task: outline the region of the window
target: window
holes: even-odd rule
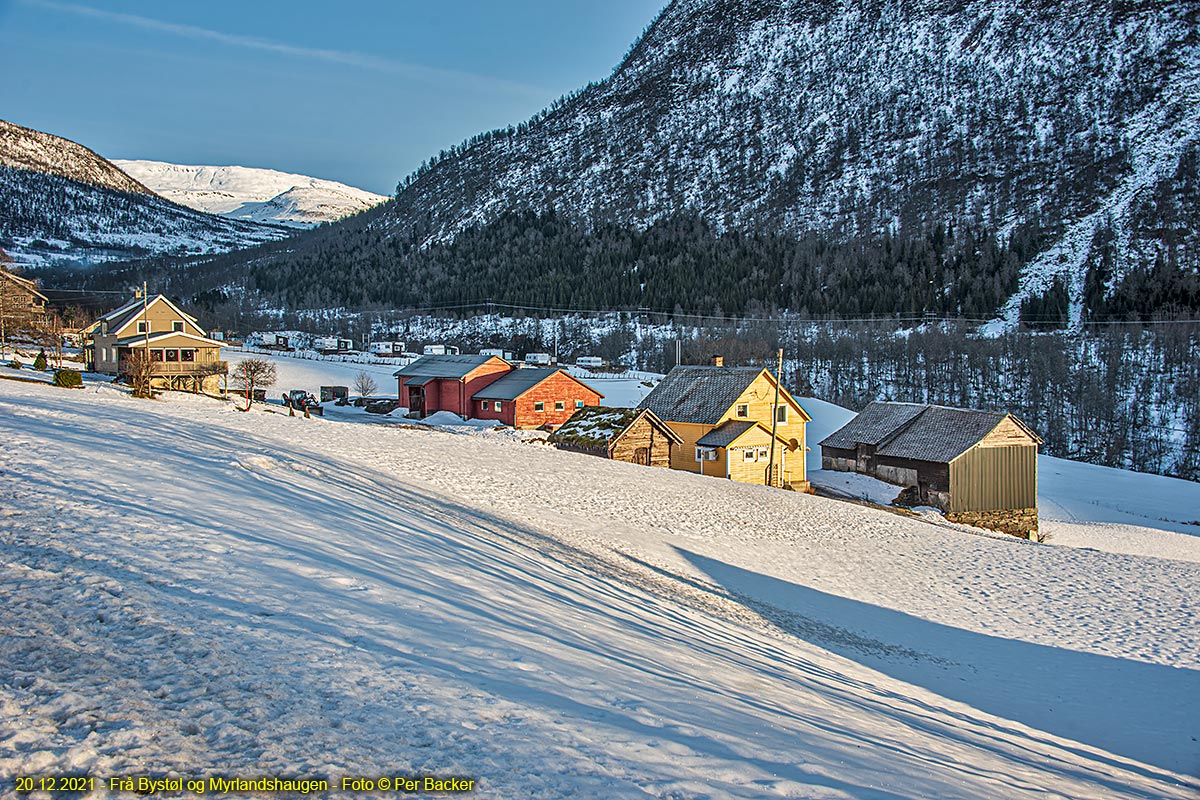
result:
[[[748,410],[748,404],[738,404],[736,407],[735,413],[738,418],[748,418],[749,415]]]
[[[703,457],[704,450],[700,447],[695,447],[695,460],[699,462],[704,460]]]
[[[781,424],[786,424],[788,420],[788,407],[783,404],[776,406],[776,421]]]
[[[488,411],[488,401],[484,400],[480,402],[480,410],[484,412]]]
[[[545,405],[543,401],[536,401],[534,404],[534,408],[535,412],[544,412],[544,405]]]
[[[495,401],[494,404],[494,411],[498,412],[502,411],[502,402],[500,401]]]
[[[584,407],[584,401],[582,400],[576,400],[575,403],[575,407],[576,409],[580,409]]]
[[[191,349],[185,350],[180,350],[180,357],[181,361],[186,362],[195,362],[195,355],[196,351]]]
[[[148,330],[148,326],[146,321],[139,321],[137,324],[137,333],[142,334],[146,333]]]
[[[173,321],[172,326],[172,330],[175,332],[184,332],[184,323],[181,321]]]
[[[561,411],[565,410],[565,401],[555,401],[555,411]]]
[[[151,362],[160,362],[164,360],[163,350],[159,349],[151,349]]]
[[[759,460],[769,460],[769,448],[761,447],[757,448],[758,456]]]
[[[751,462],[756,461],[755,452],[754,448],[749,448],[743,451],[743,458],[744,462]]]
[[[168,362],[179,362],[179,350],[175,349],[167,349],[165,352],[165,360]]]

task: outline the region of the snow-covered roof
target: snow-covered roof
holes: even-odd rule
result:
[[[567,444],[585,447],[606,447],[623,433],[641,417],[646,417],[666,436],[677,444],[683,442],[668,426],[651,411],[647,409],[604,407],[606,406],[589,406],[580,409],[546,440],[551,444]]]

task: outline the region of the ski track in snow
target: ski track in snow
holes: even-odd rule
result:
[[[0,380],[0,581],[5,597],[0,618],[0,775],[48,772],[313,775],[433,773],[477,776],[480,797],[1189,797],[1197,790],[1200,668],[1195,606],[1200,568],[1193,563],[976,536],[849,504],[611,462],[514,440],[231,411],[228,404],[173,394],[158,403],[136,401],[107,386],[72,392]]]

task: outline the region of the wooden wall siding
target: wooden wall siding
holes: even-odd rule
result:
[[[178,314],[166,303],[161,301],[150,305],[145,317],[149,323],[150,333],[161,333],[173,330],[173,322],[182,321],[184,332],[196,335],[206,336],[206,332],[198,327],[185,317]],[[120,330],[114,330],[110,325],[109,334],[122,338],[139,334],[138,323],[144,320],[140,309],[135,316]]]
[[[767,471],[769,464],[769,457],[749,462],[745,461],[744,454],[747,449],[756,449],[763,444],[754,448],[738,447],[732,448],[728,451],[729,461],[729,477],[734,481],[758,485],[767,485]],[[786,474],[791,466],[790,459],[784,448],[777,448],[775,456],[777,462],[782,468],[782,473]]]
[[[515,405],[513,427],[522,428],[537,428],[547,425],[554,427],[560,426],[576,412],[576,400],[582,400],[585,406],[598,406],[601,398],[597,392],[584,386],[563,372],[556,372],[517,398],[514,404],[504,400],[505,405]],[[563,401],[564,409],[556,412],[554,405],[555,401]],[[544,410],[540,412],[535,410],[535,402],[544,402]]]
[[[674,433],[682,439],[682,444],[673,449],[671,455],[671,469],[695,472],[700,472],[700,464],[695,459],[696,442],[714,428],[714,426],[691,423],[680,423],[668,421],[668,425]],[[716,462],[704,462],[704,474],[716,474]],[[720,475],[724,475],[723,466]]]
[[[1036,442],[1009,417],[1006,417],[999,425],[978,443],[983,447],[1000,447],[1036,444]]]
[[[788,420],[786,424],[779,424],[776,429],[778,435],[788,442],[795,440],[798,446],[796,450],[789,450],[782,476],[785,482],[801,485],[806,482],[806,474],[804,454],[806,446],[806,424],[799,405],[784,388],[780,387],[779,404],[788,406]],[[764,375],[760,375],[741,395],[720,421],[742,419],[736,415],[737,405],[748,404],[749,419],[759,422],[769,430],[772,426],[775,392],[772,382]]]
[[[984,447],[977,445],[950,463],[950,482],[951,498],[949,510],[953,512],[1035,508],[1037,504],[1037,447],[1032,444],[1021,446],[994,446]]]
[[[670,467],[671,453],[671,441],[651,424],[649,420],[643,417],[630,426],[611,446],[611,458],[632,463],[638,463],[638,450],[644,448],[648,450],[649,458],[649,466]]]

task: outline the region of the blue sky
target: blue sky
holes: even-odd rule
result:
[[[191,3],[132,0],[0,0],[0,118],[72,139],[110,158],[143,158],[189,164],[258,166],[317,176],[385,193],[429,156],[476,133],[523,121],[564,93],[606,76],[667,0],[507,0],[466,0],[335,3],[300,0],[205,0]]]

